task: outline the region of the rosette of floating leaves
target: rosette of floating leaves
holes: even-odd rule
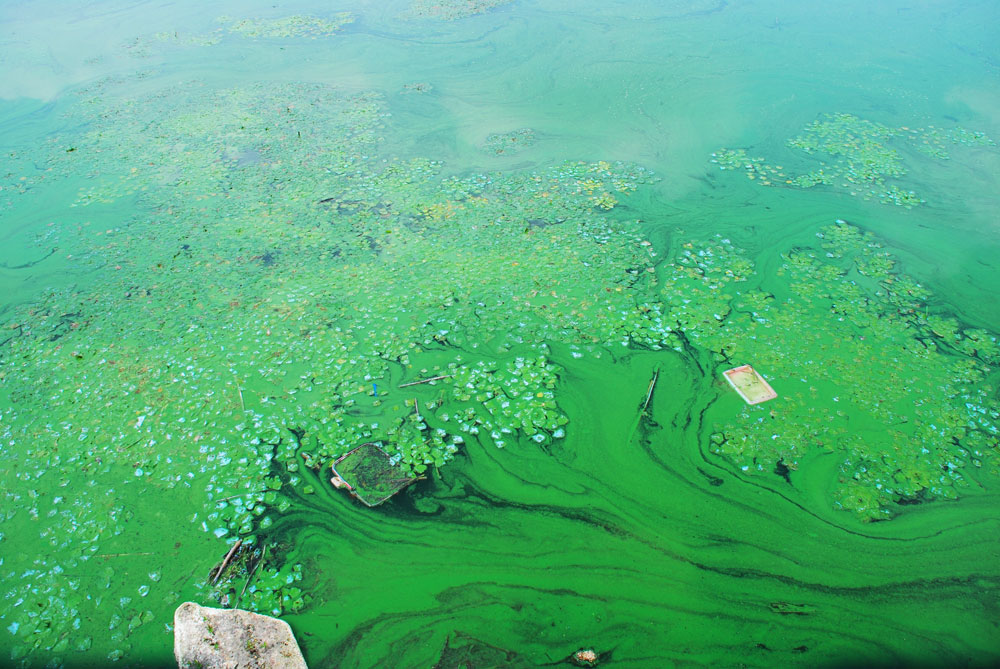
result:
[[[463,441],[460,437],[449,437],[447,431],[441,428],[431,429],[422,415],[415,412],[408,415],[405,420],[390,429],[386,447],[391,454],[390,461],[412,476],[422,475],[431,467],[439,468],[452,459]],[[438,405],[434,402],[428,402],[423,408],[427,411],[433,411]]]
[[[864,520],[888,519],[893,516],[892,505],[898,502],[909,503],[933,498],[957,499],[959,489],[969,485],[960,470],[968,463],[960,454],[966,451],[938,445],[951,438],[946,432],[954,431],[922,423],[912,436],[890,430],[878,444],[869,443],[857,435],[848,436],[844,450],[850,454],[840,465],[842,484],[834,492],[834,505],[851,511]]]
[[[518,357],[504,364],[491,361],[480,361],[473,365],[456,365],[452,368],[452,398],[460,403],[472,403],[456,411],[439,411],[438,418],[444,422],[454,421],[460,431],[471,435],[488,434],[495,446],[502,448],[519,433],[543,444],[550,438],[561,438],[566,435],[563,428],[569,420],[558,410],[553,393],[557,380],[556,367],[540,355],[535,357]]]
[[[382,440],[383,435],[396,433],[404,421],[398,416],[379,416],[378,420],[367,422],[356,417],[348,417],[340,409],[334,409],[328,421],[326,416],[321,416],[312,430],[305,431],[304,438],[307,444],[299,454],[305,466],[315,470],[329,467],[333,460],[365,442]]]
[[[286,546],[270,543],[253,547],[245,545],[228,555],[229,559],[214,583],[198,584],[198,588],[206,591],[224,607],[244,609],[278,617],[287,612],[296,612],[304,608],[310,599],[298,585],[303,580],[303,566],[299,563],[292,563],[285,560]]]
[[[272,510],[283,512],[289,508],[289,500],[279,493],[286,482],[294,486],[299,482],[296,473],[280,475],[279,461],[275,459],[290,440],[291,434],[284,432],[275,418],[253,413],[233,428],[240,437],[232,451],[220,450],[212,453],[212,446],[202,445],[201,450],[208,453],[207,460],[216,464],[205,488],[210,510],[205,517],[206,526],[219,538],[228,537],[231,543],[239,536],[248,546],[257,542],[256,532],[268,529],[273,524],[273,518],[268,512]]]
[[[767,175],[771,170],[762,157],[752,157],[748,155],[745,149],[732,149],[722,148],[711,154],[710,162],[718,165],[720,170],[744,170],[749,179],[753,180],[762,175]]]
[[[624,309],[619,314],[619,319],[615,326],[621,338],[619,343],[623,346],[639,346],[659,351],[668,341],[671,336],[676,320],[667,317],[664,313],[664,306],[658,302],[650,302]]]
[[[683,332],[686,337],[693,340],[707,337],[703,344],[714,350],[719,350],[716,334],[731,313],[733,300],[741,293],[733,288],[755,274],[753,266],[727,238],[717,235],[711,242],[699,243],[688,242],[683,245],[674,262],[669,265],[662,290],[667,312],[665,319],[672,327]]]
[[[240,606],[249,610],[273,616],[279,616],[288,612],[297,612],[304,608],[310,599],[297,584],[303,580],[303,568],[301,564],[284,562],[280,567],[264,566],[255,573]]]

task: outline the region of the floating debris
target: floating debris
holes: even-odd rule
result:
[[[424,82],[407,83],[403,85],[403,93],[427,94],[433,90],[433,86],[431,84]]]
[[[452,376],[449,374],[445,374],[406,383],[400,385],[399,388],[403,388],[412,386],[416,385],[420,385],[450,378]]]
[[[571,655],[570,661],[577,666],[586,667],[596,667],[599,663],[600,658],[597,652],[593,648],[579,649]]]
[[[210,584],[214,586],[231,562],[234,556],[239,550],[243,544],[243,540],[239,538],[233,545],[227,553],[220,564],[213,570],[213,574],[211,578]]]
[[[392,461],[391,457],[374,443],[365,443],[339,457],[332,465],[333,477],[331,481],[335,487],[347,489],[353,497],[370,507],[378,506],[419,479],[415,477],[410,477]]]
[[[750,365],[744,365],[727,370],[723,373],[726,380],[748,405],[754,405],[777,398],[777,394],[762,376]]]

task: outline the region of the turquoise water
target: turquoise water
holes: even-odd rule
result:
[[[171,665],[173,609],[185,600],[281,615],[294,629],[310,666],[532,666],[570,662],[574,651],[591,648],[607,666],[990,665],[1000,656],[997,421],[1000,314],[996,294],[1000,107],[998,9],[993,3],[403,2],[256,4],[8,3],[2,13],[0,249],[0,456],[4,501],[0,525],[0,663],[15,666]],[[421,478],[384,505],[369,509],[330,485],[331,463],[363,442],[379,442],[402,476]],[[751,363],[779,397],[750,407],[724,382],[724,370]],[[238,538],[244,547],[213,587],[214,570]]]

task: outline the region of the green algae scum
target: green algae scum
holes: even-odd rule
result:
[[[752,666],[989,666],[1000,662],[1000,146],[1000,5],[986,0],[807,3],[710,0],[410,0],[274,3],[129,3],[6,2],[0,35],[0,283],[0,667],[173,666],[173,611],[183,601],[283,617],[312,667]]]

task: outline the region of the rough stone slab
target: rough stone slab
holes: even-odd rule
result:
[[[185,602],[176,609],[174,619],[174,653],[180,669],[308,669],[289,625],[279,619],[238,609],[221,609],[202,607],[192,602]]]

